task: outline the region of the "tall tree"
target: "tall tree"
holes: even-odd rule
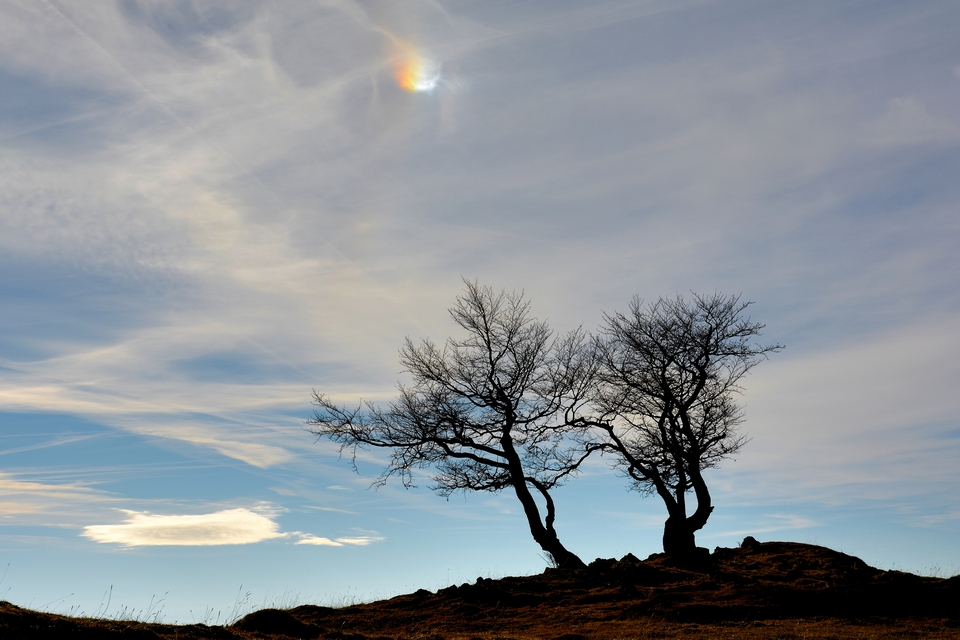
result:
[[[399,387],[399,398],[383,408],[367,403],[353,409],[344,409],[316,391],[313,398],[318,408],[308,423],[311,432],[334,441],[352,452],[355,467],[357,449],[369,447],[390,450],[390,461],[376,482],[380,484],[397,475],[406,487],[413,486],[415,469],[429,469],[434,491],[446,497],[457,491],[513,491],[521,504],[533,538],[560,568],[583,568],[581,559],[562,545],[555,529],[556,506],[550,491],[575,472],[596,444],[585,444],[572,433],[576,414],[589,400],[595,367],[587,337],[579,330],[556,339],[546,323],[532,317],[522,294],[495,293],[491,288],[466,281],[466,291],[448,312],[466,334],[464,338],[449,338],[442,349],[427,339],[416,345],[408,338],[399,358],[413,385]]]
[[[741,378],[769,354],[783,349],[781,345],[762,345],[752,342],[764,326],[743,315],[750,302],[741,302],[739,296],[693,295],[691,299],[660,299],[646,306],[635,296],[627,314],[606,315],[606,323],[597,341],[600,369],[595,406],[598,412],[591,422],[601,451],[615,455],[616,464],[631,480],[632,488],[647,494],[657,493],[663,500],[668,513],[663,536],[664,553],[674,556],[688,556],[696,553],[695,532],[704,527],[713,509],[711,497],[702,473],[738,451],[747,440],[736,429],[743,419],[743,411],[736,401]],[[696,509],[688,516],[687,496],[691,491],[696,499]]]

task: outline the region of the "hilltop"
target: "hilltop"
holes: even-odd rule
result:
[[[111,620],[77,619],[27,610],[0,602],[0,637],[11,640],[48,638],[199,639],[255,639],[317,638],[325,640],[419,639],[426,640],[572,640],[628,638],[878,638],[901,637],[960,638],[960,576],[945,579],[874,569],[858,558],[822,547],[788,542],[758,543],[750,537],[737,549],[718,548],[714,553],[693,563],[678,563],[657,554],[642,561],[630,555],[618,560],[597,560],[579,572],[549,569],[538,575],[478,581],[430,592],[425,590],[381,601],[338,608],[306,605],[287,610],[266,609],[249,614],[229,627],[151,624]]]

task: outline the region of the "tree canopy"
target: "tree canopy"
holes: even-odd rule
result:
[[[400,353],[400,361],[413,383],[409,386],[399,385],[399,398],[383,407],[367,403],[350,410],[340,407],[318,392],[313,393],[317,409],[308,424],[311,432],[339,443],[342,451],[350,450],[355,460],[357,448],[380,448],[390,451],[390,461],[376,482],[381,483],[396,475],[406,487],[414,485],[414,470],[426,470],[432,479],[432,489],[445,497],[457,491],[513,491],[522,505],[533,538],[559,567],[581,567],[584,562],[561,544],[555,529],[556,506],[549,491],[576,472],[594,446],[571,436],[576,416],[591,399],[594,363],[586,334],[578,330],[556,338],[546,323],[533,317],[523,295],[494,291],[475,282],[466,282],[466,291],[448,312],[466,335],[448,339],[442,348],[427,339],[416,344],[408,338]]]
[[[663,541],[665,553],[672,555],[690,555],[696,551],[694,533],[703,527],[714,507],[702,471],[717,466],[720,461],[736,453],[747,440],[736,429],[743,419],[743,411],[736,401],[740,379],[770,353],[782,350],[781,344],[761,345],[753,342],[764,327],[743,314],[751,303],[741,301],[739,296],[694,295],[690,298],[659,299],[648,306],[635,296],[627,313],[606,314],[606,323],[596,341],[599,365],[594,406],[597,412],[590,421],[599,449],[614,456],[616,466],[629,477],[633,488],[645,494],[657,493],[663,500],[668,512]],[[691,490],[696,498],[696,509],[688,517],[686,497]]]

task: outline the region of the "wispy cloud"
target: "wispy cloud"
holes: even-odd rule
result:
[[[787,531],[815,527],[819,525],[817,521],[805,516],[794,514],[767,514],[756,521],[755,526],[739,530],[716,532],[709,532],[703,536],[709,538],[735,536],[753,535],[777,531]]]
[[[76,499],[82,496],[92,497],[102,495],[94,489],[79,483],[59,484],[49,484],[38,482],[17,480],[8,474],[0,471],[0,490],[7,495],[19,494],[40,497],[45,496],[64,499]]]
[[[199,423],[194,420],[185,420],[186,424],[171,423],[168,417],[153,423],[139,419],[132,425],[125,425],[127,429],[140,434],[183,441],[197,446],[208,447],[227,457],[242,461],[252,466],[264,469],[291,461],[295,454],[281,446],[264,442],[244,441],[231,434],[231,429],[211,423]],[[287,440],[274,431],[260,431],[240,428],[247,433],[247,437],[255,437],[259,435],[260,439]]]
[[[960,470],[950,462],[959,452],[955,432],[960,403],[953,386],[960,375],[960,341],[952,329],[960,320],[954,315],[929,318],[842,348],[818,351],[790,359],[788,350],[761,366],[747,382],[747,420],[744,429],[753,439],[736,462],[741,472],[764,474],[765,488],[749,482],[740,482],[737,490],[751,492],[781,490],[799,497],[807,492],[818,499],[828,493],[834,500],[891,499],[928,492],[932,487],[956,484],[960,479]]]
[[[304,535],[296,544],[301,545],[332,546],[340,547],[345,545],[360,546],[365,546],[383,540],[383,537],[375,536],[358,536],[340,537],[333,539],[308,535]]]
[[[960,509],[949,512],[923,515],[916,517],[911,517],[907,524],[915,525],[917,524],[928,527],[960,521]]]
[[[347,514],[348,515],[358,515],[357,511],[350,510],[330,507],[326,507],[313,505],[303,505],[308,509],[331,512]]]
[[[81,482],[63,483],[52,483],[20,479],[12,474],[0,472],[0,520],[12,516],[39,516],[41,524],[49,524],[75,518],[77,510],[81,511],[117,504],[119,497]]]

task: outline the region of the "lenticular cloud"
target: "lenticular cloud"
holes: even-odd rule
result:
[[[125,510],[126,518],[122,523],[111,525],[93,525],[84,527],[82,535],[96,542],[118,544],[128,547],[151,546],[207,546],[249,544],[280,538],[297,539],[296,544],[307,545],[341,547],[345,545],[364,546],[385,539],[375,534],[341,537],[332,539],[298,531],[284,533],[280,531],[279,525],[266,515],[246,508],[236,508],[207,514],[193,515],[162,515]]]
[[[82,535],[99,543],[114,543],[126,546],[202,546],[248,544],[286,536],[279,532],[279,525],[266,516],[244,508],[236,508],[208,514],[194,515],[158,515],[145,512],[125,511],[127,517],[123,523],[114,525],[94,525],[85,527]]]

